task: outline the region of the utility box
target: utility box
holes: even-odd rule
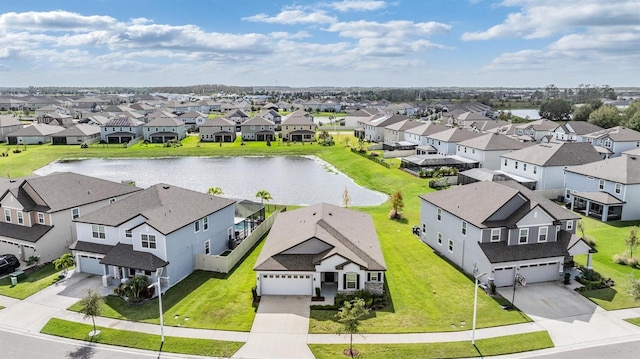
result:
[[[11,286],[16,286],[17,284],[18,280],[17,276],[11,276]]]

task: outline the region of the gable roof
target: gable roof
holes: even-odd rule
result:
[[[160,183],[91,213],[78,218],[74,221],[85,223],[98,224],[115,227],[137,216],[142,216],[146,219],[145,223],[151,226],[163,234],[168,234],[206,216],[232,205],[235,201],[166,184]]]
[[[22,125],[22,123],[14,117],[13,116],[5,115],[0,115],[0,127],[5,127]]]
[[[127,117],[116,117],[111,119],[102,126],[105,127],[136,127],[145,124],[141,121]]]
[[[419,136],[427,136],[439,132],[444,131],[449,129],[449,127],[436,123],[429,121],[430,122],[423,123],[413,128],[409,129],[404,132],[408,133],[415,134]]]
[[[572,166],[565,169],[565,171],[603,179],[624,184],[640,184],[640,158],[629,155],[624,155],[578,166]]]
[[[584,135],[584,137],[591,138],[603,138],[608,137],[612,140],[618,142],[623,142],[640,141],[640,132],[625,127],[619,126],[614,127],[610,128]]]
[[[551,131],[555,130],[558,126],[558,123],[555,122],[547,119],[541,119],[533,121],[520,124],[515,127],[525,129],[530,127],[534,129],[536,131]]]
[[[98,126],[86,124],[77,124],[72,127],[66,129],[51,136],[56,137],[79,136],[86,136],[98,134],[100,133],[100,127]]]
[[[559,143],[552,142],[526,147],[519,150],[502,155],[501,157],[529,163],[540,166],[564,166],[579,165],[599,161],[602,157],[591,144],[586,142],[568,143]]]
[[[122,243],[118,243],[110,249],[99,263],[102,264],[112,265],[122,267],[133,268],[148,271],[154,271],[158,268],[164,267],[169,264],[169,263],[148,252],[134,250],[132,245]]]
[[[275,123],[261,116],[256,116],[246,121],[241,124],[242,127],[251,126],[253,125],[256,126],[264,125],[269,126],[275,126]]]
[[[57,172],[45,176],[29,178],[23,181],[19,187],[10,190],[26,210],[38,210],[46,212],[54,212],[79,206],[139,191],[141,188],[70,172]],[[35,199],[28,193],[32,192],[40,199]]]
[[[528,145],[522,142],[516,140],[508,136],[497,133],[488,133],[473,138],[458,142],[458,145],[486,151],[505,150],[516,150],[528,147]]]
[[[155,118],[149,122],[143,125],[143,127],[165,126],[175,126],[179,127],[184,126],[184,122],[176,118],[162,117],[159,117]]]
[[[222,117],[216,117],[214,118],[206,121],[202,124],[199,126],[202,127],[225,126],[235,126],[235,123],[232,121]]]
[[[301,266],[305,264],[291,262],[292,256],[306,255],[306,265],[310,270],[314,270],[309,264],[318,263],[331,256],[338,255],[369,270],[387,270],[371,215],[325,203],[320,204],[280,213],[276,219],[257,260],[254,270],[288,270],[287,264]],[[330,248],[319,253],[298,254],[292,255],[282,254],[288,250],[311,239],[317,239],[327,244]]]
[[[55,133],[62,132],[65,128],[61,126],[50,125],[46,124],[40,124],[36,123],[13,132],[7,135],[10,137],[29,136],[49,136]]]
[[[417,127],[421,125],[421,123],[419,122],[408,119],[401,121],[390,125],[385,128],[389,130],[400,131],[404,131]]]
[[[438,132],[428,136],[432,139],[439,140],[445,142],[456,143],[461,141],[470,139],[482,135],[481,133],[474,132],[460,128],[454,127],[455,128],[450,128],[444,131]]]
[[[574,133],[580,135],[582,135],[603,130],[603,128],[585,121],[569,121],[564,124],[558,127],[562,127],[567,131],[565,132]],[[568,131],[570,127],[571,131]]]
[[[524,200],[524,204],[513,211],[501,225],[512,226],[528,212],[538,206],[544,210],[556,220],[576,219],[580,217],[514,181],[502,181],[500,182],[477,182],[461,186],[457,186],[444,190],[421,195],[420,198],[480,228],[490,227],[489,218],[500,209],[514,198],[519,197]]]

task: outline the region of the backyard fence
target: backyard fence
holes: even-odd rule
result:
[[[195,263],[196,269],[224,273],[229,273],[235,266],[255,245],[271,228],[279,212],[275,212],[267,218],[235,248],[224,255],[220,254],[216,255],[195,254]]]

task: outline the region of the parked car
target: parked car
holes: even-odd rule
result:
[[[0,275],[5,274],[11,273],[20,267],[20,263],[16,256],[12,254],[3,254],[1,255],[0,256]]]

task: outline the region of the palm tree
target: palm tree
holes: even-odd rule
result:
[[[207,194],[214,195],[222,195],[223,193],[222,189],[219,187],[211,187],[207,190]]]
[[[263,189],[261,190],[259,190],[256,194],[256,198],[260,198],[261,200],[261,204],[264,204],[264,201],[269,201],[273,199],[270,193],[267,191]]]
[[[56,270],[58,270],[62,268],[64,272],[64,276],[66,277],[68,270],[68,268],[73,266],[75,263],[72,254],[67,252],[63,254],[60,258],[55,259],[53,262],[54,265]]]

